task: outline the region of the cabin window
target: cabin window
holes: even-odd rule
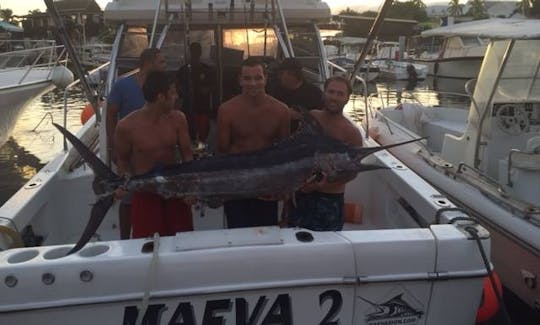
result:
[[[265,32],[264,27],[260,29],[225,29],[223,32],[223,47],[226,48],[242,52],[243,59],[253,56],[276,57],[277,55],[277,45],[278,43],[275,35],[273,29],[266,29],[266,53],[265,50]]]
[[[462,42],[464,47],[469,47],[482,46],[482,44],[478,38],[476,37],[461,37]]]
[[[186,50],[186,41],[184,32],[180,29],[172,29],[168,32],[161,49],[161,50],[167,60],[167,69],[175,71],[188,62],[186,60],[187,51],[189,51],[189,44]],[[189,42],[192,43],[196,42],[200,44],[202,50],[201,57],[201,61],[207,64],[214,65],[213,49],[215,42],[215,34],[213,30],[192,30],[189,35]]]

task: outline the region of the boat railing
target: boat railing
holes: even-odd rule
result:
[[[59,45],[54,45],[54,42],[53,45],[49,46],[26,49],[2,53],[0,53],[0,73],[8,73],[15,70],[19,70],[23,67],[26,71],[16,83],[20,85],[25,81],[32,70],[41,69],[45,68],[49,70],[48,79],[52,73],[52,68],[61,63],[65,63],[65,50],[63,46]]]
[[[76,86],[76,85],[80,84],[81,80],[77,79],[68,85],[64,90],[64,95],[63,100],[64,106],[63,111],[64,109],[63,120],[63,127],[67,129],[67,115],[69,111],[68,106],[68,97],[70,90]],[[97,75],[99,80],[101,81],[101,77],[100,73],[102,70],[104,71],[110,67],[110,61],[109,61],[92,70],[88,72],[88,78],[91,79]],[[64,151],[67,151],[67,140],[65,136],[63,138],[63,145]]]

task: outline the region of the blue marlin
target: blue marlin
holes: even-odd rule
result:
[[[353,147],[323,134],[320,127],[314,122],[307,121],[299,132],[267,148],[250,152],[209,157],[173,165],[141,175],[134,176],[129,179],[124,179],[115,173],[75,136],[59,125],[53,124],[71,143],[94,172],[93,189],[98,198],[91,210],[91,216],[80,239],[68,254],[78,251],[92,238],[114,201],[114,191],[121,186],[128,191],[142,191],[155,193],[165,198],[194,197],[212,207],[216,207],[228,200],[259,197],[281,193],[292,194],[298,190],[316,175],[324,175],[328,181],[335,181],[364,171],[387,168],[378,165],[362,164],[361,160],[372,153],[420,140],[416,139],[391,145],[376,147]]]

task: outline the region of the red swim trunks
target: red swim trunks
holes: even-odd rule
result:
[[[134,192],[132,199],[131,217],[132,229],[132,238],[143,238],[151,236],[156,232],[163,236],[172,236],[179,232],[193,230],[193,223],[191,209],[182,199],[165,199],[158,195],[152,193],[140,192]]]

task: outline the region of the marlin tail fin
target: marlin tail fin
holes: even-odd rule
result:
[[[91,213],[89,220],[80,238],[76,244],[66,255],[69,255],[78,251],[85,246],[96,232],[99,226],[103,220],[107,212],[114,202],[114,196],[113,194],[106,196],[101,198],[92,206]]]

